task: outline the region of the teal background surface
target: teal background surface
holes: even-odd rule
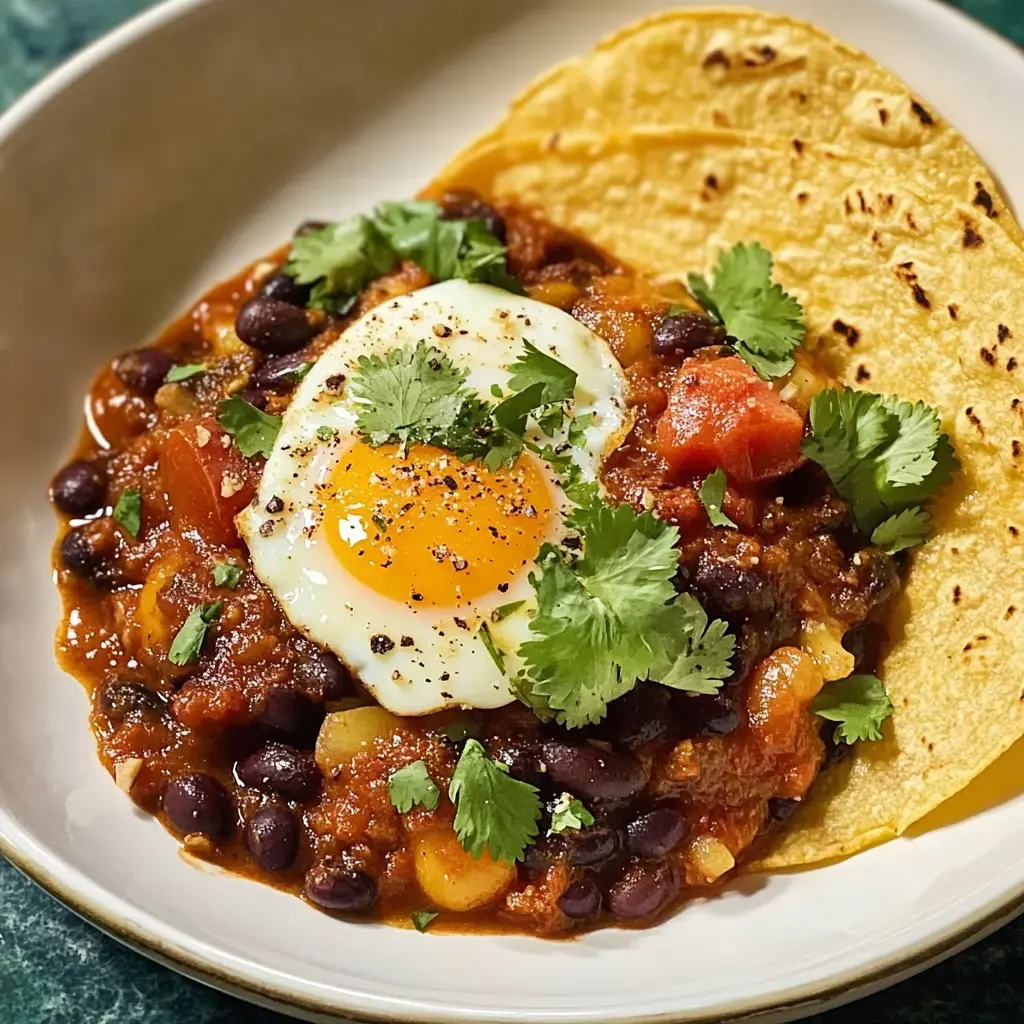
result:
[[[116,943],[72,914],[0,858],[0,1020],[8,1024],[275,1024],[286,1024],[286,1017],[248,1005],[183,978]],[[885,992],[842,1009],[810,1018],[812,1024],[1014,1024],[1024,1021],[1024,917],[961,955]],[[154,0],[0,0],[0,108],[6,107],[47,72],[97,36],[152,4]],[[958,0],[955,5],[1024,46],[1024,0]]]

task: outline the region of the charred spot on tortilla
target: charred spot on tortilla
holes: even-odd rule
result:
[[[1012,457],[1015,461],[1020,458],[1024,449],[1021,441],[1017,439],[1013,439],[1011,443],[1011,449]]]
[[[982,347],[979,354],[982,360],[988,365],[992,367],[996,366],[996,356],[993,350],[991,350],[985,347]]]
[[[1008,372],[1013,372],[1017,369],[1018,365],[1018,360],[1014,357],[1010,357],[1007,362],[1006,368]]]
[[[985,244],[984,239],[975,229],[971,222],[967,222],[964,226],[962,245],[964,249],[976,249],[981,247]]]
[[[968,406],[965,410],[965,416],[971,424],[976,427],[980,434],[984,434],[984,428],[980,419],[974,411],[972,406]]]
[[[856,380],[862,383],[870,379],[871,375],[870,373],[864,364],[860,364],[857,369],[856,374]]]
[[[959,604],[961,600],[962,592],[961,586],[958,584],[956,584],[953,589],[953,604]]]
[[[975,181],[976,194],[973,203],[981,208],[986,212],[987,216],[994,219],[999,216],[998,211],[995,210],[993,200],[989,192],[981,181]]]
[[[804,142],[798,138],[793,138],[793,146],[795,150],[798,155],[802,155],[804,151]]]
[[[889,117],[889,113],[887,109],[879,107],[878,112],[879,120],[882,126],[887,124]]]
[[[935,121],[931,114],[917,99],[911,101],[911,110],[915,113],[922,125],[929,126],[934,125]]]
[[[847,324],[840,319],[836,319],[833,323],[832,327],[834,332],[844,337],[847,343],[851,348],[855,346],[860,338],[860,333],[857,328]]]
[[[999,343],[1003,343],[1013,336],[1011,329],[1000,322],[997,329],[998,339]]]
[[[809,193],[802,191],[796,195],[797,202],[801,205],[803,205],[808,201],[809,197]]]
[[[712,51],[705,56],[702,62],[702,67],[709,68],[720,66],[726,69],[730,69],[730,61],[728,55],[721,49],[719,48]]]
[[[932,308],[930,299],[926,292],[920,284],[917,275],[914,271],[914,264],[912,260],[898,265],[897,276],[911,289],[914,300],[918,305],[927,310]]]
[[[959,313],[959,305],[955,304],[949,304],[947,308],[949,315],[952,320],[957,320]]]

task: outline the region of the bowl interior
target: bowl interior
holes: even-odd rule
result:
[[[338,923],[273,890],[184,863],[171,839],[117,792],[95,758],[83,693],[53,662],[52,641],[59,611],[48,562],[56,525],[45,498],[47,481],[72,446],[87,380],[105,359],[142,341],[209,284],[278,243],[304,218],[342,215],[415,192],[457,147],[495,119],[505,100],[537,72],[659,4],[632,0],[522,0],[514,5],[405,0],[380,5],[318,0],[188,0],[163,8],[101,46],[106,59],[78,62],[0,125],[0,347],[13,389],[0,407],[8,497],[0,506],[0,832],[25,858],[93,911],[174,957],[307,1006],[397,1017],[598,1020],[738,1011],[795,998],[900,961],[1024,892],[1024,800],[1011,794],[973,817],[826,868],[742,882],[649,932],[606,931],[558,947],[521,937],[423,937],[413,932]],[[927,0],[867,0],[843,6],[805,0],[772,6],[819,21],[895,68],[975,142],[1019,204],[1024,204],[1024,136],[1010,131],[1024,87],[1024,62],[1011,48]]]

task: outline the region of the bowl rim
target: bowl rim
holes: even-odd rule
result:
[[[164,966],[207,985],[268,1008],[312,1015],[321,1020],[343,1019],[371,1024],[448,1024],[451,1019],[441,1008],[423,1007],[397,1013],[320,999],[225,968],[198,955],[180,942],[161,936],[158,928],[132,922],[127,914],[117,912],[121,897],[96,898],[86,894],[91,881],[76,868],[54,855],[52,868],[28,851],[33,845],[19,846],[5,828],[8,814],[0,806],[0,855],[64,906],[111,937]],[[617,1018],[617,1024],[639,1024],[656,1020],[665,1024],[727,1024],[784,1013],[790,1020],[846,1003],[905,979],[959,952],[1024,913],[1024,885],[1023,881],[959,921],[871,964],[778,993],[775,997],[754,996],[705,1012],[666,1012]],[[149,34],[219,0],[161,0],[93,41],[48,73],[0,115],[0,145],[64,91],[96,67]],[[935,0],[887,0],[892,4],[946,21],[952,31],[970,31],[1001,51],[1003,59],[1024,59],[1024,49],[961,10]],[[459,1012],[463,1022],[497,1020],[495,1013]],[[562,1016],[529,1014],[532,1024],[562,1024]]]

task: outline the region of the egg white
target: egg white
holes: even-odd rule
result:
[[[507,680],[520,667],[513,651],[528,637],[533,591],[524,568],[506,590],[474,601],[470,610],[412,606],[377,593],[348,573],[335,557],[321,525],[323,506],[317,492],[350,446],[359,443],[355,428],[360,409],[349,388],[360,355],[383,355],[391,349],[424,341],[448,355],[457,367],[468,369],[467,386],[488,399],[495,384],[508,393],[509,367],[522,354],[525,340],[570,366],[578,376],[570,414],[595,416],[583,446],[572,451],[584,479],[596,480],[602,457],[620,439],[627,421],[622,373],[606,342],[568,314],[552,306],[485,285],[451,280],[393,299],[357,320],[321,357],[297,389],[263,473],[258,496],[236,519],[258,577],[272,590],[292,624],[340,658],[383,706],[397,715],[421,715],[451,707],[494,708],[514,699]],[[501,673],[476,633],[495,607],[517,601],[525,605],[488,629],[505,658],[506,674]],[[561,519],[572,508],[545,465],[553,502]],[[383,633],[395,646],[384,654],[372,653],[369,638]],[[316,436],[322,426],[337,432],[329,443]],[[273,498],[280,498],[285,508],[276,513],[266,511]],[[401,637],[413,637],[413,646],[401,646]]]

